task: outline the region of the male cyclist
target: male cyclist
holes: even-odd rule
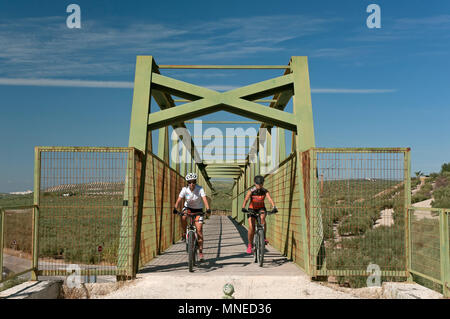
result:
[[[267,212],[264,202],[266,196],[272,206],[272,209],[276,212],[277,210],[273,201],[267,189],[263,188],[264,181],[264,177],[260,175],[256,175],[254,179],[255,184],[247,193],[243,203],[242,210],[243,212],[247,212],[245,208],[248,201],[250,200],[248,219],[249,223],[248,238],[248,246],[246,252],[251,255],[252,251],[252,244],[255,231],[255,227],[256,219],[251,213],[257,213],[264,212],[260,215],[261,217],[261,223],[264,227],[264,231],[266,234],[265,219],[265,214],[263,213]],[[268,244],[267,238],[264,243]]]
[[[188,184],[188,187],[183,187],[176,202],[174,206],[174,214],[179,207],[182,200],[185,199],[184,207],[182,211],[190,210],[192,214],[193,213],[203,213],[203,207],[206,206],[207,210],[206,212],[209,214],[211,213],[207,199],[204,189],[200,186],[196,184],[197,180],[197,173],[188,173],[185,178]],[[203,215],[197,215],[195,220],[195,224],[197,231],[199,250],[199,259],[203,261],[204,257],[202,252],[203,250],[203,236],[202,229],[203,219]],[[181,219],[181,223],[183,230],[183,240],[185,240],[186,235],[185,231],[187,226],[187,216],[183,215]]]

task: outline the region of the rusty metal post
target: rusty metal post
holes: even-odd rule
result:
[[[301,56],[292,56],[290,63],[291,71],[294,77],[294,87],[293,110],[294,115],[297,122],[295,139],[296,143],[295,151],[298,159],[297,172],[300,183],[304,183],[303,174],[302,152],[306,151],[311,148],[315,147],[312,107],[309,75],[307,57]],[[308,275],[311,275],[309,251],[309,244],[308,231],[307,227],[308,223],[306,214],[305,203],[304,184],[303,187],[299,187],[300,201],[301,224],[302,230],[303,257],[305,262],[305,270]]]
[[[449,211],[445,210],[446,209],[441,209],[439,214],[440,236],[440,255],[441,275],[441,279],[443,287],[443,295],[446,297],[450,297],[450,256],[449,251],[450,253],[449,232],[449,219],[448,217]]]
[[[139,184],[137,213],[136,236],[134,240],[135,246],[133,248],[133,240],[127,236],[134,233],[128,222],[133,211],[128,203],[129,193],[128,176],[126,179],[126,183],[124,191],[124,206],[122,214],[118,261],[118,272],[126,277],[131,278],[135,277],[139,265],[138,264],[140,247],[141,229],[146,171],[147,155],[151,138],[151,132],[148,128],[148,124],[150,111],[151,95],[152,72],[156,65],[152,56],[138,56],[136,63],[134,88],[130,127],[129,146],[135,148],[143,153],[142,171]],[[133,256],[133,264],[129,265],[128,255]],[[127,168],[127,175],[129,174],[132,167]]]
[[[4,281],[3,280],[3,255],[4,237],[4,224],[5,214],[4,210],[0,207],[0,282]]]
[[[38,275],[39,267],[38,263],[39,251],[39,217],[40,193],[41,171],[41,153],[39,147],[35,147],[34,172],[34,198],[32,230],[32,235],[33,239],[32,246],[32,280],[38,281]],[[3,249],[3,247],[0,248]]]

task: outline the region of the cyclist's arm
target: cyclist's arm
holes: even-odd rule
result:
[[[243,202],[242,208],[246,208],[246,205],[248,201],[249,200],[251,195],[251,191],[249,190],[246,195]]]
[[[275,206],[275,204],[270,195],[268,191],[266,194],[266,195],[268,199],[272,206],[273,209]]]
[[[179,209],[180,205],[180,202],[182,205],[182,202],[185,196],[185,191],[184,187],[181,191],[177,200],[174,207],[175,209]]]
[[[200,191],[200,195],[203,201],[204,205],[205,206],[207,211],[211,210],[210,209],[206,194],[203,188],[201,188]]]
[[[210,209],[208,201],[206,196],[202,196],[202,199],[204,204],[206,208],[206,210],[209,210]]]
[[[178,198],[174,206],[175,209],[179,209],[180,205],[181,202],[182,204],[183,199],[182,197],[178,197]]]

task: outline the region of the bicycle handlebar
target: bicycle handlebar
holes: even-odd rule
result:
[[[175,214],[177,214],[181,216],[188,215],[203,215],[206,213],[202,212],[198,212],[192,213],[183,212],[183,211],[181,212],[175,209],[174,209],[172,213]]]
[[[279,211],[277,210],[279,209],[275,208],[270,211],[258,212],[252,211],[251,213],[256,214],[261,214],[263,213],[267,215],[275,214]],[[242,212],[247,213],[249,213],[249,210],[248,210],[244,208],[242,208]]]

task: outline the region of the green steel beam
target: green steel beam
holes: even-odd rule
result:
[[[152,56],[138,56],[136,64],[133,100],[130,128],[129,147],[134,147],[144,153],[147,151],[147,141],[149,137],[148,130],[148,118],[150,111],[151,94],[152,72],[154,65],[154,61]]]
[[[239,175],[235,175],[219,174],[215,175],[217,174],[213,175],[211,175],[210,178],[235,178],[239,177]]]
[[[159,89],[178,96],[183,95],[190,95],[191,99],[195,101],[171,109],[167,109],[150,115],[149,120],[149,125],[150,129],[154,129],[168,125],[172,122],[180,122],[218,111],[223,110],[240,115],[295,131],[293,116],[284,112],[267,108],[256,103],[245,100],[243,98],[251,98],[268,94],[273,94],[274,91],[280,90],[284,90],[288,87],[292,86],[292,77],[288,75],[261,82],[244,87],[221,93],[185,82],[162,76],[155,73],[153,78],[153,82]]]
[[[159,69],[288,69],[291,67],[288,65],[234,65],[159,65]]]
[[[33,203],[34,205],[32,217],[33,216],[32,234],[33,238],[32,247],[32,269],[33,267],[32,276],[32,280],[36,281],[38,280],[39,256],[39,220],[40,198],[41,176],[41,148],[35,146],[34,171],[34,186]],[[3,246],[0,246],[0,249],[3,249]]]
[[[240,166],[235,164],[232,164],[228,165],[207,165],[206,168],[207,170],[222,169],[228,169],[239,170],[240,168]]]
[[[146,172],[147,153],[151,148],[151,132],[148,128],[148,119],[150,112],[150,106],[152,93],[152,78],[153,70],[156,66],[152,56],[137,56],[134,87],[129,140],[129,147],[133,147],[142,152],[143,156],[142,168],[142,172]],[[122,215],[120,232],[119,251],[117,266],[120,271],[130,277],[135,277],[138,267],[140,244],[145,182],[146,173],[141,174],[140,185],[138,192],[138,199],[135,237],[133,241],[128,235],[134,233],[133,224],[128,222],[133,219],[133,209],[134,203],[129,201],[129,172],[134,175],[134,161],[132,164],[129,157],[128,162],[127,176],[124,189],[124,202],[128,203],[122,210]]]
[[[284,91],[293,89],[293,78],[291,74],[287,74],[282,76],[259,82],[239,88],[233,89],[222,94],[238,97],[246,100],[253,101],[262,98],[270,96]]]
[[[176,106],[173,99],[167,92],[162,92],[153,88],[152,95],[155,100],[162,110],[169,108],[175,107]],[[189,145],[193,145],[193,141],[191,136],[184,123],[171,123],[174,129],[178,128],[182,128],[186,129],[185,134],[187,139],[182,140],[183,144],[189,147]],[[191,152],[190,156],[196,159],[200,159],[201,158],[196,148],[190,148]],[[208,178],[205,171],[200,167],[199,167],[202,174],[205,178],[206,182],[211,189],[214,189]],[[157,78],[160,74],[159,70],[157,67],[153,69],[154,74]]]
[[[278,164],[282,162],[286,157],[286,147],[285,130],[281,128],[278,128],[277,131],[278,143],[277,162]]]
[[[307,222],[305,200],[305,194],[303,174],[303,165],[301,156],[301,152],[307,151],[309,149],[315,147],[312,107],[308,66],[307,57],[293,56],[290,62],[291,68],[294,78],[294,87],[293,110],[297,120],[297,128],[295,140],[296,141],[297,167],[297,175],[299,180],[300,188],[299,195],[300,213],[302,228],[303,240],[302,238],[304,256],[305,268],[306,273],[311,276],[312,272],[310,262],[310,253],[308,244],[310,240],[308,237],[309,232],[307,228]],[[312,215],[310,218],[314,218]]]
[[[179,173],[180,172],[180,168],[179,145],[179,139],[176,139],[172,141],[172,148],[178,151],[175,152],[175,158],[172,158],[172,156],[170,156],[170,167],[174,169]]]
[[[202,124],[261,124],[261,122],[255,121],[201,121]],[[194,121],[186,121],[183,123],[193,124],[196,122]]]
[[[413,277],[409,272],[411,268],[412,264],[411,240],[410,233],[409,213],[408,209],[411,205],[411,175],[410,171],[411,169],[410,154],[409,150],[404,153],[404,180],[406,181],[404,184],[404,195],[405,193],[404,200],[405,200],[404,205],[404,214],[403,212],[405,223],[405,244],[407,272],[408,272],[407,280],[412,283]]]
[[[226,136],[223,136],[223,138],[255,138],[258,136],[244,135],[230,135]],[[203,138],[210,139],[216,136],[206,135],[194,135],[193,138]]]
[[[159,129],[158,150],[158,157],[162,159],[165,163],[169,163],[169,149],[168,132],[168,128],[167,126]]]
[[[229,172],[238,172],[242,171],[242,168],[240,167],[226,167],[208,168],[208,167],[206,168],[208,172],[226,171]]]
[[[269,105],[270,108],[272,108],[280,110],[284,110],[284,109],[292,97],[293,95],[293,90],[288,90],[279,93],[275,95],[276,102]],[[270,128],[273,126],[264,122],[260,127],[260,129],[266,128]],[[259,142],[255,141],[254,140],[253,146],[254,146]],[[290,70],[286,70],[287,73]]]
[[[272,103],[276,102],[276,100],[268,99],[257,99],[259,100],[254,100],[251,102],[260,103]],[[177,103],[181,103],[192,102],[191,100],[183,99],[174,99],[174,102]]]
[[[221,93],[216,91],[186,82],[178,80],[155,73],[153,76],[152,80],[157,90],[166,92],[176,96],[189,96],[192,101],[204,98],[213,98],[218,96],[235,97],[241,98],[247,100],[255,100],[259,97],[264,97],[288,90],[293,90],[293,78],[291,74],[285,75],[238,88]]]
[[[221,93],[214,90],[210,89],[172,78],[155,73],[152,80],[154,85],[157,90],[176,96],[187,99],[193,101],[209,97],[213,97]]]
[[[240,166],[245,165],[245,161],[241,160],[224,160],[220,161],[212,160],[205,160],[204,159],[203,164],[208,165],[226,165],[231,164],[238,165]]]
[[[223,99],[204,99],[173,108],[159,111],[150,115],[148,121],[149,129],[157,129],[169,125],[174,122],[180,122],[219,111],[224,110],[239,115],[248,117],[293,131],[297,130],[295,124],[296,123],[295,116],[292,114],[262,106],[255,103],[236,98]]]
[[[448,214],[442,209],[439,217],[440,231],[440,253],[441,275],[441,279],[443,283],[443,295],[446,297],[450,297],[450,254],[449,231],[449,221]]]
[[[5,228],[4,224],[5,214],[4,210],[0,207],[0,282],[4,281],[3,280],[3,260],[4,234]],[[33,280],[37,280],[37,278],[33,278]]]

